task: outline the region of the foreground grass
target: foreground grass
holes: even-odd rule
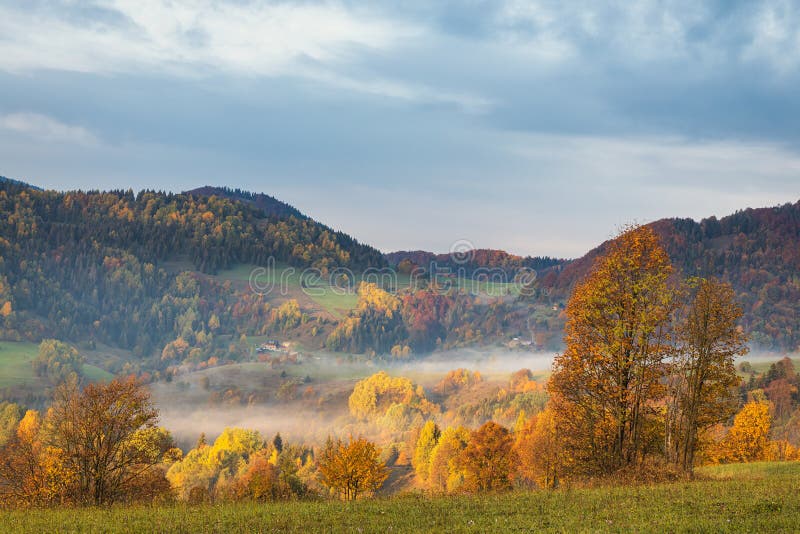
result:
[[[800,463],[783,463],[702,469],[706,480],[663,485],[535,492],[429,499],[418,495],[361,501],[351,504],[328,501],[273,504],[230,504],[209,506],[115,507],[108,509],[48,510],[19,511],[0,514],[0,524],[11,532],[416,532],[597,531],[698,531],[711,532],[796,531],[800,526]]]

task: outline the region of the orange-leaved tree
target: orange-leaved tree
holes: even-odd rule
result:
[[[736,387],[740,382],[734,364],[734,357],[747,353],[746,337],[736,323],[742,315],[741,308],[736,304],[734,292],[730,285],[713,279],[690,280],[689,289],[693,295],[687,308],[681,315],[676,334],[677,349],[670,379],[670,401],[668,405],[665,444],[668,457],[683,470],[689,471],[693,469],[699,437],[703,431],[726,420],[735,412],[737,400]]]
[[[460,456],[460,464],[464,471],[465,478],[463,488],[468,491],[479,491],[509,489],[512,484],[512,478],[516,465],[516,456],[512,437],[508,429],[490,420],[471,434],[468,444]]]
[[[69,503],[76,479],[75,472],[65,465],[62,451],[46,445],[42,442],[42,422],[38,411],[29,410],[19,422],[13,434],[0,450],[0,503],[4,506],[42,506]]]
[[[377,491],[388,477],[388,470],[385,465],[380,459],[380,450],[372,443],[364,438],[351,439],[347,443],[329,438],[319,457],[318,464],[322,483],[347,501],[354,500],[359,496]]]
[[[563,461],[562,452],[559,445],[556,421],[552,408],[548,406],[545,410],[533,416],[515,436],[515,447],[519,460],[518,476],[524,480],[530,481],[543,488],[558,488],[560,474],[563,468]]]
[[[670,352],[669,326],[676,299],[669,283],[672,267],[668,256],[652,228],[640,226],[628,229],[608,244],[605,254],[597,259],[586,279],[575,288],[566,309],[565,351],[556,357],[552,376],[548,385],[566,456],[577,471],[585,475],[607,474],[628,466],[635,466],[647,452],[658,445],[654,430],[657,426],[657,403],[663,399],[665,389],[662,381],[664,361]]]
[[[161,491],[167,489],[161,464],[164,453],[173,447],[170,436],[156,427],[158,412],[152,404],[148,391],[133,378],[87,385],[82,391],[74,382],[62,384],[56,391],[54,401],[45,418],[47,444],[62,451],[64,464],[76,477],[76,500],[86,504],[102,505],[129,499],[133,496],[152,497],[150,490]]]

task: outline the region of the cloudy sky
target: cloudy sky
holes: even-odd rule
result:
[[[232,186],[272,194],[318,219],[385,250],[416,249],[447,251],[454,241],[467,239],[479,247],[503,248],[521,254],[575,256],[613,234],[620,225],[671,216],[700,217],[799,200],[800,185],[800,3],[789,1],[652,2],[446,1],[367,2],[152,0],[76,1],[0,0],[0,174],[52,188],[152,188],[178,191],[207,184]]]

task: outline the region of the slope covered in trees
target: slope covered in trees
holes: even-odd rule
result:
[[[262,211],[268,216],[275,216],[281,218],[293,217],[300,218],[307,218],[298,209],[269,195],[261,193],[254,193],[238,189],[232,189],[225,187],[205,186],[184,192],[184,194],[200,197],[206,197],[215,196],[231,200],[244,202]]]
[[[75,340],[95,340],[147,354],[161,350],[165,343],[188,334],[190,347],[194,347],[196,334],[257,332],[265,327],[266,299],[251,292],[235,293],[229,285],[167,267],[169,261],[207,274],[242,263],[265,265],[270,258],[298,267],[313,267],[323,272],[342,266],[357,270],[386,264],[379,251],[307,218],[275,213],[267,215],[260,205],[218,196],[171,194],[151,191],[71,192],[42,191],[9,180],[0,184],[0,338],[40,340],[44,337]]]
[[[800,202],[769,208],[747,209],[719,219],[712,217],[697,222],[691,219],[665,219],[649,224],[658,235],[674,266],[685,276],[716,277],[731,284],[744,311],[742,325],[754,344],[765,348],[796,350],[800,344]],[[566,299],[578,281],[585,276],[595,259],[609,248],[607,241],[581,258],[551,270],[539,280],[540,287],[547,290],[551,298]]]
[[[474,250],[452,255],[421,251],[385,254],[303,216],[298,210],[270,196],[208,186],[178,195],[151,191],[69,192],[43,191],[9,179],[0,183],[0,339],[39,341],[46,337],[75,341],[97,341],[147,354],[182,360],[190,353],[208,358],[213,335],[263,335],[273,330],[274,304],[264,297],[218,279],[177,272],[183,270],[213,273],[243,264],[265,265],[269,257],[294,267],[313,267],[324,276],[342,266],[359,273],[370,267],[396,266],[401,275],[424,272],[413,288],[381,287],[401,303],[390,315],[368,302],[334,318],[313,343],[343,351],[408,356],[443,348],[502,341],[518,337],[538,348],[556,348],[564,322],[563,306],[576,283],[609,242],[573,261],[541,257],[522,257],[495,250]],[[713,276],[731,284],[743,311],[742,326],[755,346],[794,351],[800,342],[800,203],[773,208],[749,209],[718,220],[665,219],[651,224],[681,276]],[[455,283],[445,291],[432,275],[433,268],[468,277],[502,275],[510,282],[524,268],[538,272],[533,298],[510,295],[483,295]],[[282,323],[281,331],[301,326],[303,314],[314,315],[314,310],[302,302],[289,327]],[[172,342],[176,351],[163,349]]]

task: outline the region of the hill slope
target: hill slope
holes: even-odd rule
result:
[[[537,271],[568,263],[568,260],[546,257],[522,257],[501,250],[487,249],[474,249],[456,253],[437,254],[425,251],[398,251],[385,254],[385,258],[390,265],[397,266],[405,261],[429,271],[433,271],[434,267],[448,269],[455,273],[461,272],[468,276],[480,269],[501,270],[513,278],[513,274],[523,268],[532,269]]]
[[[307,217],[294,207],[271,196],[261,193],[255,193],[223,187],[204,186],[196,189],[183,192],[183,194],[198,197],[207,197],[216,196],[235,201],[241,201],[261,211],[268,217],[286,218],[290,217],[303,218]]]
[[[747,209],[719,219],[712,217],[697,222],[691,219],[663,219],[650,224],[659,235],[674,265],[686,276],[714,276],[731,283],[744,310],[743,325],[757,345],[773,349],[796,350],[800,344],[800,202],[767,208]],[[607,241],[582,257],[550,271],[540,279],[541,287],[548,289],[554,298],[566,299],[576,283],[585,276],[595,260],[609,246]]]
[[[0,188],[0,339],[37,341],[43,337],[103,343],[136,351],[140,355],[160,353],[166,342],[176,338],[194,347],[213,333],[258,334],[268,322],[269,306],[262,296],[224,282],[180,270],[212,273],[240,264],[265,265],[269,258],[297,267],[312,267],[324,271],[343,266],[355,270],[386,265],[380,252],[309,218],[294,215],[298,211],[279,202],[269,217],[264,211],[270,197],[253,195],[242,201],[215,195],[162,193],[153,191],[69,192],[43,191],[3,179]],[[243,196],[234,192],[226,196]]]

